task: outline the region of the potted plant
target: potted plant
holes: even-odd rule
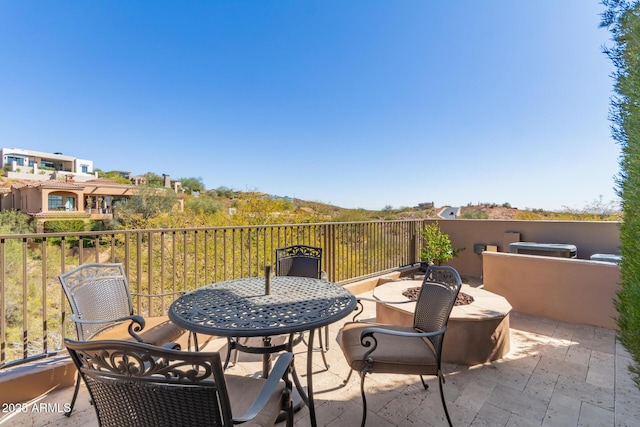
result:
[[[464,248],[455,248],[447,234],[441,231],[438,222],[434,222],[424,227],[421,232],[424,240],[424,245],[421,254],[421,270],[426,271],[427,265],[435,265],[439,266],[446,262],[450,259],[457,256]]]

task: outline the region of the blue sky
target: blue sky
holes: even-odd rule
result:
[[[58,152],[94,161],[95,168],[202,178],[207,189],[223,186],[335,204],[344,207],[374,209],[409,206],[432,200],[438,206],[484,202],[509,203],[516,208],[579,209],[599,199],[613,201],[620,148],[611,138],[609,114],[613,67],[601,49],[611,44],[608,30],[599,28],[599,15],[604,9],[597,0],[486,0],[432,1],[390,0],[56,1],[4,0],[0,2],[0,146]]]

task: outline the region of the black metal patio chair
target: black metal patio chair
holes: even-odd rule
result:
[[[133,304],[128,282],[122,264],[91,263],[85,264],[60,275],[59,279],[72,311],[71,320],[75,323],[78,341],[114,339],[119,340],[134,340],[154,345],[161,345],[175,341],[186,331],[169,320],[167,316],[148,317],[144,318],[133,314]],[[80,376],[78,376],[69,411],[64,414],[70,416],[75,404],[80,383]]]
[[[276,249],[276,276],[296,276],[327,280],[327,274],[321,269],[322,255],[322,248],[305,245],[293,245]],[[318,333],[319,344],[324,364],[327,369],[329,368],[325,354],[329,347],[329,329],[326,325],[324,328],[324,341],[320,330]]]
[[[209,426],[230,426],[243,423],[254,426],[273,426],[281,412],[285,410],[287,427],[293,426],[293,412],[291,400],[292,383],[290,379],[290,373],[293,357],[292,353],[281,353],[267,379],[228,375],[223,374],[220,353],[183,351],[131,341],[99,340],[81,342],[65,339],[65,344],[91,396],[99,424],[106,427]]]
[[[424,389],[429,388],[424,379],[425,375],[437,376],[442,404],[448,424],[452,426],[443,391],[444,377],[441,367],[442,348],[449,317],[462,284],[459,274],[452,267],[430,267],[425,276],[416,303],[413,326],[404,326],[376,323],[354,322],[347,323],[340,332],[340,344],[346,360],[352,370],[344,383],[348,382],[352,372],[356,371],[360,373],[363,410],[361,425],[365,425],[367,413],[367,405],[364,382],[366,374],[384,373],[399,374],[415,374],[420,376]]]

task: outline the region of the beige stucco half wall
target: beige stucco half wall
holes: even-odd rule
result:
[[[483,252],[483,281],[485,290],[504,296],[516,311],[563,321],[604,327],[612,329],[616,328],[615,319],[617,313],[613,305],[620,282],[619,265],[605,262],[492,252]]]

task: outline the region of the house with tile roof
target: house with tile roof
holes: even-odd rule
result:
[[[5,177],[18,181],[9,187],[0,188],[0,210],[16,210],[27,214],[35,221],[37,230],[42,232],[45,221],[70,220],[97,220],[112,219],[114,207],[123,202],[135,194],[138,185],[120,183],[111,179],[99,178],[93,170],[93,161],[82,160],[56,153],[42,153],[29,150],[1,148],[0,153]],[[179,182],[171,180],[169,175],[163,175],[164,185],[180,194],[182,190]],[[41,164],[54,164],[53,169],[45,173],[38,172]],[[83,172],[74,173],[79,167]],[[182,199],[178,208],[182,210]],[[19,165],[28,169],[22,171]]]
[[[63,220],[80,219],[86,222],[90,220],[101,220],[113,218],[113,207],[120,203],[125,201],[135,193],[136,186],[131,184],[121,184],[115,181],[107,179],[96,179],[84,182],[77,182],[73,179],[73,175],[67,175],[65,180],[27,181],[11,185],[9,189],[0,192],[0,210],[16,210],[29,215],[36,221],[36,229],[43,230],[46,220]]]

